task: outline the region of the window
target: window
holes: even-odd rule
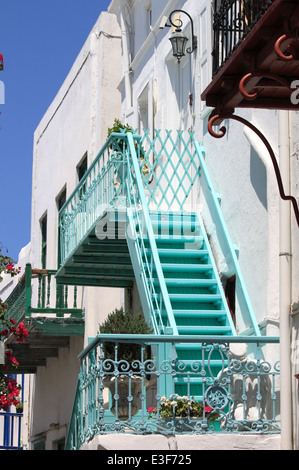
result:
[[[87,170],[88,163],[87,162],[87,151],[85,154],[78,165],[77,168],[78,181],[80,181],[83,177]]]
[[[66,189],[65,187],[57,197],[56,200],[58,211],[60,210],[66,201]]]
[[[87,160],[87,152],[86,152],[77,167],[77,171],[78,181],[79,183],[84,176],[87,170],[88,165]],[[86,189],[86,183],[83,183],[79,190],[79,198],[81,199]]]
[[[58,213],[66,201],[66,186],[60,193],[57,197],[56,200],[57,207]],[[60,259],[61,255],[60,250],[60,227],[58,223],[58,262],[58,266],[60,266]]]
[[[64,450],[65,448],[65,439],[63,438],[55,441],[53,441],[53,445],[52,446],[53,450]]]
[[[45,450],[45,439],[43,439],[33,442],[33,450]]]
[[[41,220],[40,224],[41,228],[41,263],[42,269],[45,269],[46,268],[47,260],[47,215],[45,215]]]

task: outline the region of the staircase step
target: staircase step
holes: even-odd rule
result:
[[[158,248],[158,251],[160,258],[166,257],[177,258],[200,259],[204,257],[208,257],[208,250],[203,249],[199,250],[188,249],[188,248],[183,249],[169,248],[170,249],[164,248]],[[151,254],[151,250],[147,248],[146,252],[149,256]]]
[[[183,294],[169,294],[170,301],[177,302],[218,302],[222,301],[222,297],[221,294],[185,294],[181,293]]]
[[[221,335],[231,333],[231,329],[230,326],[216,326],[212,325],[208,326],[194,326],[196,325],[188,326],[179,326],[181,325],[177,326],[179,334],[193,335],[203,335],[207,334],[212,335]]]
[[[177,318],[187,317],[206,318],[215,318],[219,319],[226,318],[227,314],[225,310],[202,310],[204,311],[198,310],[189,310],[185,309],[187,310],[173,310],[174,316]]]
[[[217,287],[217,283],[216,279],[189,279],[173,278],[175,279],[170,278],[166,278],[165,281],[167,286],[172,287],[179,287],[177,288],[184,287]],[[153,282],[155,285],[159,285],[158,279]]]
[[[159,249],[159,244],[162,243],[166,243],[167,241],[167,245],[175,244],[180,244],[191,243],[198,249],[202,248],[203,242],[203,237],[201,236],[192,236],[194,235],[188,236],[168,235],[164,235],[160,234],[162,235],[156,235],[155,238],[156,243]],[[149,238],[145,235],[144,240],[144,241],[148,242]]]
[[[210,272],[214,269],[213,268],[212,264],[183,264],[165,263],[161,263],[162,269],[163,271],[168,272],[180,272],[187,273],[194,272],[192,273],[201,272]]]

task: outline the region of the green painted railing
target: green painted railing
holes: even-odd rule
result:
[[[275,346],[280,342],[278,337],[193,336],[133,335],[98,335],[80,355],[81,367],[66,446],[67,450],[80,449],[82,445],[97,435],[109,433],[162,434],[248,433],[280,433],[278,402],[279,362],[269,363],[267,356],[275,357]],[[119,346],[124,343],[130,344],[130,350],[137,344],[138,348],[131,364],[118,355]],[[197,351],[197,360],[187,360],[178,358],[175,346],[179,344]],[[186,383],[187,392],[185,397],[178,397],[175,391],[175,383]],[[108,357],[105,348],[106,343],[114,344],[114,355]],[[201,385],[201,396],[194,397],[192,388],[195,383]],[[170,391],[167,397],[164,396],[166,382]],[[165,349],[168,353],[165,359]]]
[[[32,269],[30,264],[26,264],[26,318],[29,319],[34,314],[52,314],[57,317],[72,316],[82,316],[82,309],[77,307],[77,286],[70,286],[57,284],[55,277],[57,270],[39,269]]]
[[[5,301],[7,305],[7,313],[8,317],[14,319],[18,324],[25,315],[26,307],[26,297],[25,280],[25,276],[22,277],[16,286],[8,297]]]
[[[31,264],[27,263],[25,273],[20,280],[10,295],[6,300],[8,307],[8,316],[18,322],[25,317],[28,321],[34,316],[51,315],[58,318],[66,316],[78,317],[82,317],[82,309],[77,306],[77,286],[67,286],[56,284],[55,276],[57,270],[37,269],[32,269]]]

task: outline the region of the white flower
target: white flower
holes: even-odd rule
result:
[[[177,406],[177,402],[175,401],[173,401],[169,404],[174,407]]]

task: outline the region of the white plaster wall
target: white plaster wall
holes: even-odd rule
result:
[[[295,448],[299,450],[299,416],[298,412],[299,408],[299,327],[299,231],[293,216],[293,221],[291,233],[292,239],[292,246],[291,244],[292,254],[291,260],[292,266],[292,304],[291,313],[292,331],[291,342],[292,374],[293,396],[293,406],[295,418],[294,421],[294,438]],[[299,116],[299,112],[291,112],[290,129],[291,155],[290,161],[291,163],[291,172],[290,176],[291,184],[291,194],[296,197],[299,204],[299,147],[298,136]]]
[[[74,400],[80,366],[77,356],[83,350],[83,338],[77,337],[71,337],[69,348],[59,348],[58,358],[48,358],[46,367],[39,367],[36,374],[27,378],[25,387],[27,398],[24,408],[24,429],[27,425],[27,432],[22,433],[24,436],[23,443],[25,450],[29,450],[33,449],[34,442],[40,439],[45,439],[45,450],[53,450],[53,441],[66,437],[70,418]]]
[[[280,435],[271,436],[255,434],[251,435],[231,434],[224,434],[220,436],[216,434],[200,435],[176,435],[172,436],[160,435],[130,435],[114,434],[95,437],[91,442],[82,446],[81,450],[107,450],[132,451],[146,450],[153,455],[159,454],[159,451],[173,451],[188,450],[192,451],[207,450],[280,450]],[[156,463],[156,461],[151,462]]]
[[[237,122],[225,121],[227,132],[224,138],[216,139],[205,133],[203,141],[207,165],[216,191],[221,197],[221,207],[232,241],[238,249],[240,265],[258,323],[269,317],[278,319],[279,265],[278,236],[279,232],[278,203],[278,193],[273,171],[268,153],[258,137],[241,124]],[[277,154],[277,141],[272,129],[277,129],[277,121],[274,113],[259,113],[248,110],[241,112],[235,112],[258,126],[272,143],[274,149]],[[272,127],[267,129],[270,120]]]
[[[290,143],[291,147],[290,158],[290,169],[291,193],[297,200],[298,205],[299,203],[299,141],[298,137],[299,119],[299,112],[290,112]],[[291,232],[292,240],[292,287],[293,285],[292,294],[292,302],[299,302],[299,231],[293,216],[292,218],[292,228]]]

